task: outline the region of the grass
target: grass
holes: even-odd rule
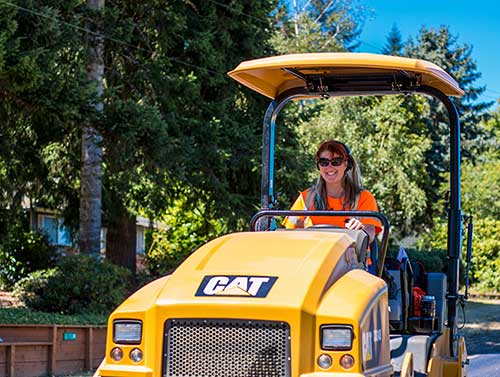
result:
[[[32,311],[25,308],[2,308],[0,311],[0,324],[39,324],[74,325],[106,325],[108,314],[87,314],[67,315],[56,313],[51,313]]]

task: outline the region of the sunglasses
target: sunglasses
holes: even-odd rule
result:
[[[327,167],[330,164],[335,167],[341,166],[344,161],[344,158],[340,157],[336,157],[331,159],[323,158],[319,158],[317,162],[319,166],[323,167]]]

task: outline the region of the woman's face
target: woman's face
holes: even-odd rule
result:
[[[326,150],[321,153],[319,157],[318,163],[320,174],[327,184],[341,185],[345,172],[347,168],[347,161],[343,160],[339,166],[335,166],[335,160],[339,161],[344,158],[340,155]],[[326,160],[330,161],[327,166],[322,166],[321,162]],[[332,164],[331,160],[334,160],[334,163]]]

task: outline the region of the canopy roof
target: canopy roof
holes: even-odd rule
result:
[[[453,78],[441,68],[434,64],[423,60],[365,53],[309,53],[305,54],[293,54],[264,58],[242,62],[233,70],[227,74],[245,86],[274,100],[289,89],[302,88],[313,95],[318,93],[353,92],[357,94],[392,91],[397,92],[405,92],[413,90],[421,86],[427,86],[438,90],[449,96],[462,96],[464,92]]]

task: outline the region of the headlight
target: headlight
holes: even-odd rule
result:
[[[141,344],[142,326],[142,322],[138,320],[114,320],[113,323],[113,342],[117,344]]]
[[[320,329],[321,348],[325,350],[349,350],[352,348],[353,334],[352,327],[345,325],[323,325]]]
[[[116,348],[113,348],[110,354],[110,355],[113,360],[113,361],[118,362],[122,360],[123,356],[123,351],[118,347],[114,347]]]
[[[138,348],[135,348],[131,350],[129,354],[130,359],[135,362],[138,363],[142,360],[143,356],[143,355],[142,351]]]

